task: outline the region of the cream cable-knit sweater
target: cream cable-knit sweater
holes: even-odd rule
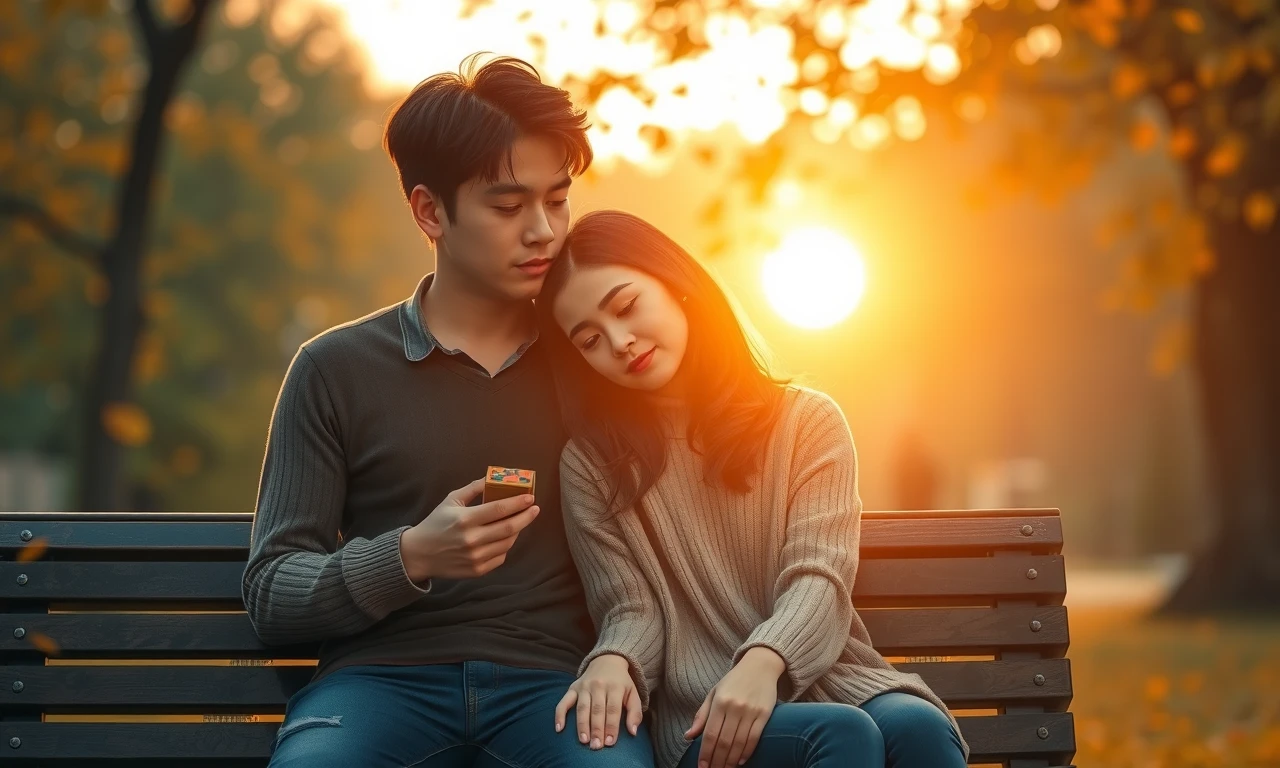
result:
[[[579,673],[597,656],[611,652],[627,658],[648,714],[659,766],[675,766],[688,746],[683,735],[709,691],[752,646],[768,646],[787,662],[780,684],[780,701],[836,702],[857,705],[890,690],[914,694],[947,709],[918,675],[898,672],[873,648],[865,626],[852,608],[851,595],[858,563],[861,504],[857,489],[855,448],[844,415],[830,397],[810,389],[789,386],[784,407],[763,453],[762,470],[745,496],[702,482],[702,460],[683,439],[685,421],[678,407],[665,408],[671,428],[666,469],[638,506],[612,516],[604,514],[608,485],[587,452],[574,441],[566,447],[561,461],[562,502],[569,540],[600,638]]]

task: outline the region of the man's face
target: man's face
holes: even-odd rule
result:
[[[514,176],[488,182],[475,178],[463,183],[458,191],[455,215],[451,221],[442,209],[438,211],[439,235],[435,235],[440,266],[450,269],[479,291],[496,298],[517,301],[533,299],[539,294],[545,275],[565,239],[570,216],[568,193],[571,180],[565,168],[565,149],[552,139],[536,137],[520,137],[512,145],[511,159]]]

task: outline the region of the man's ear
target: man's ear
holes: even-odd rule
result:
[[[439,239],[443,234],[443,226],[446,215],[443,205],[439,198],[423,185],[419,184],[412,189],[409,198],[410,206],[416,223],[420,230],[434,241]]]

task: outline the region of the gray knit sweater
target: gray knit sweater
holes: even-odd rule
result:
[[[619,654],[628,660],[645,706],[660,766],[675,766],[688,745],[683,735],[709,691],[752,646],[768,646],[787,662],[780,684],[780,700],[860,704],[885,691],[909,692],[947,709],[918,675],[898,672],[873,648],[868,633],[852,606],[851,595],[858,562],[861,503],[857,489],[855,449],[843,413],[827,395],[808,389],[790,386],[782,413],[764,450],[762,470],[745,496],[702,482],[702,460],[683,439],[685,421],[678,408],[665,409],[671,426],[666,469],[638,506],[611,516],[606,514],[607,484],[589,453],[575,441],[567,445],[561,461],[562,501],[570,544],[600,638],[579,671],[601,654]]]

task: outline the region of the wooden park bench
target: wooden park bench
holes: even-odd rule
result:
[[[270,648],[259,643],[242,608],[240,586],[252,521],[251,514],[85,514],[0,513],[0,766],[264,766],[287,699],[311,679],[314,647]],[[1055,509],[951,512],[865,513],[855,602],[879,651],[904,668],[919,673],[957,714],[972,752],[971,763],[1036,768],[1068,764],[1075,754],[1071,676],[1060,519]]]

